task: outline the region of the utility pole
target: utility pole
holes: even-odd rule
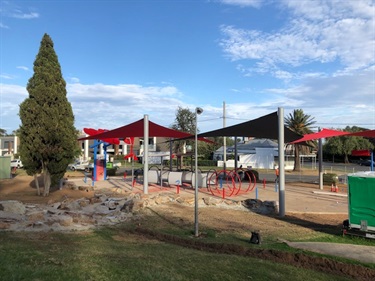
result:
[[[223,136],[223,169],[225,172],[226,168],[226,159],[227,161],[226,152],[226,136]],[[223,103],[223,128],[227,127],[226,126],[226,109],[225,100]]]

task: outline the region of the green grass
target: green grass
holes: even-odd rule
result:
[[[164,280],[295,280],[351,280],[345,278],[267,261],[233,255],[217,254],[194,250],[143,238],[124,232],[119,228],[111,229],[106,228],[88,234],[46,233],[42,234],[32,233],[14,233],[4,232],[0,233],[0,280]]]

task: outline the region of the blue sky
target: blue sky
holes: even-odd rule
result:
[[[0,1],[0,127],[10,133],[19,127],[19,104],[27,97],[26,84],[33,74],[33,65],[44,33],[51,35],[67,86],[68,98],[72,105],[77,129],[81,130],[86,127],[112,129],[139,120],[147,113],[150,120],[164,126],[170,126],[174,121],[178,106],[194,111],[197,106],[204,108],[198,124],[201,133],[223,127],[223,102],[226,104],[226,126],[233,125],[271,113],[282,107],[286,116],[295,109],[301,109],[315,119],[317,128],[341,128],[347,125],[375,129],[375,5],[373,0],[190,0],[76,1]]]

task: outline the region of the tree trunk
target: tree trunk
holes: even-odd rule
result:
[[[44,169],[44,192],[43,196],[49,196],[49,192],[51,183],[51,176],[48,170],[46,169]]]
[[[294,167],[294,171],[299,171],[301,170],[300,157],[299,158],[300,154],[300,147],[299,145],[295,145],[295,152],[294,156],[295,154]]]
[[[37,195],[40,196],[40,190],[39,183],[38,179],[37,174],[34,174],[34,180],[36,185],[37,191]]]

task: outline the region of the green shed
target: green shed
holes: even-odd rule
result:
[[[360,172],[348,175],[348,195],[349,227],[358,229],[367,233],[375,233],[375,172],[371,171],[372,172]]]

